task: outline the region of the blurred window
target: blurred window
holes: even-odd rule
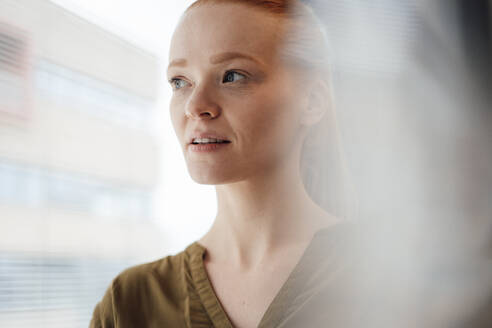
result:
[[[88,177],[52,171],[46,169],[21,166],[0,162],[0,203],[15,204],[29,206],[57,208],[84,212],[94,216],[103,217],[133,219],[149,219],[151,212],[152,191],[140,188],[120,186]]]
[[[154,102],[111,84],[59,65],[44,59],[39,59],[35,67],[35,87],[39,94],[70,109],[78,109],[89,113],[94,116],[128,127],[144,131],[147,131],[152,125],[152,118]]]
[[[112,278],[125,268],[133,264],[128,261],[120,260],[108,260],[58,256],[43,254],[0,253],[0,327],[87,327],[91,317],[94,306],[102,297]]]
[[[28,84],[29,68],[27,64],[28,58],[28,46],[27,39],[22,31],[10,25],[0,22],[0,111],[6,112],[10,114],[21,115],[25,115],[27,111],[28,99]]]

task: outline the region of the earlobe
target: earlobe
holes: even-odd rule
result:
[[[306,126],[310,126],[315,124],[319,122],[323,117],[326,113],[330,104],[330,94],[329,89],[324,81],[320,81],[313,86],[310,91],[308,103],[303,112],[301,120],[301,124]]]

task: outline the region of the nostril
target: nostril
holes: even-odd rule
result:
[[[186,117],[191,118],[214,118],[218,115],[214,115],[210,112],[209,111],[205,112],[202,112],[197,115],[190,112],[186,112],[185,115]]]

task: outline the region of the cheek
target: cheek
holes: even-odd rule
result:
[[[271,152],[273,147],[281,152],[282,145],[293,145],[299,137],[300,125],[300,105],[289,89],[283,90],[269,88],[264,92],[258,93],[242,102],[241,106],[243,109],[236,118],[236,122],[242,127],[241,132],[245,134],[243,138],[248,145],[257,152],[267,151]]]
[[[258,105],[257,120],[260,129],[266,133],[268,137],[273,138],[277,143],[283,139],[287,142],[292,143],[292,139],[296,137],[296,133],[300,125],[300,108],[296,97],[294,97],[290,89],[286,89],[284,90],[276,90],[275,92],[271,92],[261,97],[262,101]]]
[[[177,136],[179,141],[182,142],[184,137],[184,128],[185,118],[183,114],[183,109],[182,102],[178,99],[174,97],[171,100],[169,108],[171,121],[176,135]]]

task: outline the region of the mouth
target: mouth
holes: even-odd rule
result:
[[[190,143],[188,146],[190,151],[194,153],[214,153],[219,151],[220,150],[226,149],[231,142],[227,140],[218,140],[214,141],[198,140],[200,141],[195,141]]]
[[[225,139],[207,138],[194,138],[190,143],[190,144],[194,145],[198,145],[217,144],[224,144],[231,143],[230,141]]]

